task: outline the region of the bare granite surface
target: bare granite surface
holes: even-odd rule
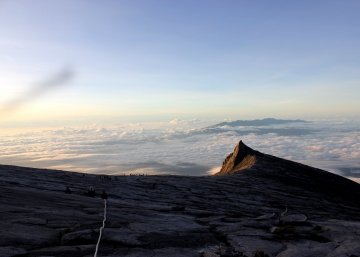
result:
[[[222,170],[215,176],[196,177],[174,176],[108,176],[7,166],[0,166],[0,257],[93,256],[103,216],[104,203],[100,196],[103,189],[107,194],[107,220],[100,246],[98,256],[119,257],[151,256],[156,257],[226,257],[244,256],[311,257],[360,256],[360,185],[344,178],[318,169],[257,152],[240,142],[232,154],[225,160]],[[94,198],[86,195],[89,186],[94,186],[97,194]],[[64,192],[67,186],[72,192]]]

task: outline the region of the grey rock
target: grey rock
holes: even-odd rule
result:
[[[306,221],[307,221],[307,216],[303,214],[293,214],[291,215],[282,216],[280,219],[280,221],[283,223],[288,223],[292,224],[297,223],[302,223]]]
[[[25,254],[26,252],[26,250],[25,249],[9,246],[11,247],[0,247],[0,256],[3,257],[11,257],[16,255]]]
[[[66,234],[61,238],[62,244],[67,244],[85,242],[93,241],[95,243],[98,237],[99,230],[85,229],[87,230],[82,230],[69,233]]]
[[[75,246],[60,246],[45,248],[38,249],[36,250],[32,250],[28,252],[30,256],[37,256],[35,257],[42,256],[83,256],[87,254],[91,253],[94,251],[95,247],[94,245],[77,245]]]
[[[18,254],[29,257],[52,256],[58,257],[93,256],[103,217],[104,201],[98,197],[89,197],[84,194],[90,185],[94,185],[98,193],[105,189],[109,197],[107,201],[107,220],[100,244],[99,257],[112,256],[184,256],[188,257],[215,256],[237,257],[246,255],[251,257],[255,254],[273,257],[300,256],[359,256],[360,206],[360,185],[356,183],[325,171],[257,152],[241,142],[226,160],[220,173],[215,176],[197,177],[175,176],[111,176],[106,179],[102,176],[50,170],[43,170],[10,166],[0,166],[0,256],[10,256]],[[73,194],[66,194],[63,189],[70,185]]]
[[[239,252],[243,253],[247,256],[254,256],[257,251],[262,251],[267,254],[271,256],[273,256],[285,247],[284,246],[281,242],[276,242],[268,240],[264,240],[260,237],[254,236],[229,236],[229,241],[232,246]]]
[[[265,220],[273,218],[276,216],[275,213],[269,213],[271,214],[266,214],[259,216],[254,219],[258,220]]]

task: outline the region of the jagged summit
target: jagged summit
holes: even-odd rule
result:
[[[305,190],[329,197],[340,198],[344,201],[355,201],[360,198],[360,185],[341,176],[316,168],[296,162],[259,152],[249,147],[241,141],[240,141],[235,148],[233,153],[229,154],[224,161],[221,170],[214,175],[217,176],[240,175],[243,180],[249,178],[254,179],[260,178],[269,183],[280,182],[287,186],[295,187],[301,190]]]
[[[233,152],[228,155],[224,161],[221,170],[214,175],[229,175],[250,170],[253,172],[258,171],[269,173],[275,172],[287,176],[292,173],[298,173],[304,175],[310,170],[314,173],[329,174],[329,172],[309,166],[296,162],[284,159],[274,156],[262,153],[253,149],[248,146],[241,140],[236,146]]]
[[[258,155],[262,153],[255,151],[249,147],[240,140],[240,141],[237,145],[234,150],[234,152],[227,156],[223,163],[223,165],[219,173],[215,174],[218,175],[223,175],[228,174],[235,173],[238,171],[252,167],[255,163],[257,154]]]

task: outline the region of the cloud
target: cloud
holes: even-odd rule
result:
[[[0,138],[0,163],[47,168],[54,168],[96,173],[120,174],[134,172],[152,174],[208,175],[210,171],[215,171],[241,138],[251,147],[263,152],[333,171],[343,175],[357,177],[347,169],[360,168],[360,133],[355,125],[345,123],[331,126],[322,122],[314,122],[305,126],[299,125],[292,127],[266,127],[267,131],[275,131],[279,133],[257,133],[262,129],[255,127],[252,131],[237,129],[217,129],[210,132],[206,130],[188,128],[173,130],[167,128],[147,129],[140,126],[126,125],[107,127],[95,126],[80,128],[67,128],[20,134],[15,136],[4,136]],[[312,133],[283,133],[283,129],[295,131],[302,129],[312,130]]]
[[[197,135],[202,135],[200,134],[207,135],[216,134],[230,132],[235,132],[240,136],[244,136],[250,134],[264,135],[265,134],[275,134],[281,136],[297,136],[308,135],[319,131],[311,128],[299,128],[293,127],[277,128],[270,128],[254,127],[250,129],[247,127],[240,127],[222,126],[220,127],[210,127],[198,129],[194,129],[186,132],[182,135],[180,132],[178,136]]]
[[[148,162],[128,164],[126,168],[127,170],[125,174],[169,174],[177,175],[198,176],[203,175],[209,170],[209,166],[200,165],[195,163],[184,162],[180,162],[171,164],[163,163],[155,161],[150,161]],[[117,174],[116,172],[112,174]]]
[[[343,173],[341,174],[347,177],[360,178],[360,166],[356,166],[354,167],[340,167],[339,170]]]
[[[219,172],[220,171],[222,166],[216,166],[214,167],[213,167],[209,170],[207,172],[208,175],[213,175]]]

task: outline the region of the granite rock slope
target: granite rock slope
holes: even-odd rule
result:
[[[216,176],[196,177],[168,176],[108,176],[7,166],[0,166],[0,256],[37,257],[44,256],[93,256],[102,220],[104,203],[100,196],[102,189],[107,191],[107,222],[101,242],[98,256],[157,256],[211,257],[260,256],[360,256],[360,185],[344,178],[307,166],[257,152],[240,142],[233,154],[226,159],[222,169]],[[95,186],[96,197],[86,196],[89,186]],[[68,186],[71,192],[65,191]]]

